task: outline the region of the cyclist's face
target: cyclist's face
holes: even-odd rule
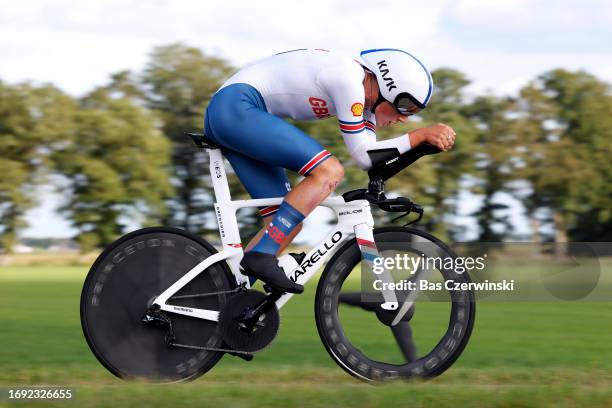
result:
[[[403,115],[399,113],[395,107],[389,102],[385,101],[377,106],[375,111],[376,123],[378,127],[385,127],[398,122],[403,123],[407,122],[408,116]]]

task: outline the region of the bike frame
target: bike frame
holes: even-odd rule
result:
[[[218,148],[209,148],[210,168],[216,201],[214,205],[221,241],[223,245],[222,251],[211,256],[196,265],[155,299],[153,303],[158,305],[164,311],[212,321],[218,321],[219,311],[172,305],[167,303],[170,298],[198,275],[217,262],[227,262],[236,279],[236,284],[250,288],[249,279],[240,272],[239,264],[244,254],[235,213],[242,208],[280,205],[284,197],[244,200],[231,200],[222,153]],[[373,234],[374,223],[369,202],[365,199],[346,202],[342,196],[334,196],[323,201],[321,205],[332,209],[337,217],[337,223],[329,234],[307,254],[303,261],[295,270],[286,271],[288,278],[304,286],[327,261],[343,243],[355,237],[366,262],[371,262],[377,255]],[[399,308],[395,292],[386,290],[381,292],[385,301],[382,307],[390,311]],[[285,293],[275,302],[279,310],[294,294]],[[386,282],[392,282],[392,278],[384,271],[379,278]]]

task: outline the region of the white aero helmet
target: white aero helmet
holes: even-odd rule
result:
[[[408,52],[397,49],[373,49],[360,52],[362,64],[376,76],[380,91],[378,100],[372,105],[372,113],[381,102],[387,101],[394,105],[399,112],[404,115],[413,115],[426,107],[432,94],[433,82],[430,73],[420,61]]]

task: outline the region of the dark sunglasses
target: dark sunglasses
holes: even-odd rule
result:
[[[408,93],[404,92],[397,95],[393,103],[393,105],[399,113],[406,116],[410,116],[416,114],[426,107],[418,101],[411,95]],[[377,100],[373,105],[370,112],[374,113],[377,106],[386,101],[380,94]]]

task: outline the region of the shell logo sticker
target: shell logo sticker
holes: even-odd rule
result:
[[[354,103],[351,107],[351,111],[353,115],[354,116],[359,117],[363,115],[363,113],[364,107],[362,103],[356,102],[358,103]]]

